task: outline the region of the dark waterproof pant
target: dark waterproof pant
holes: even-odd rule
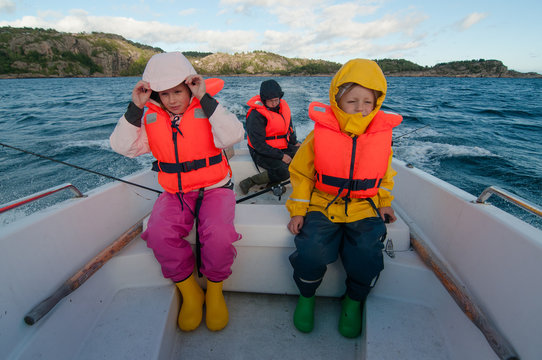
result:
[[[384,246],[381,239],[386,232],[385,224],[380,217],[372,217],[349,223],[333,223],[321,212],[315,211],[307,213],[302,229],[295,239],[296,250],[289,258],[294,270],[293,276],[302,296],[307,297],[312,297],[321,283],[328,265],[336,261],[340,255],[347,276],[346,281],[346,293],[351,299],[364,302],[379,274],[384,269],[382,250]]]
[[[289,164],[284,163],[281,159],[272,158],[258,153],[253,149],[249,146],[249,152],[253,160],[258,167],[267,170],[269,178],[270,184],[278,183],[289,179],[290,175],[288,170]],[[298,148],[298,147],[291,145],[286,149],[282,152],[293,158]]]

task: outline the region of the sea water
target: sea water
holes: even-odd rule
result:
[[[477,196],[489,185],[498,186],[542,206],[542,79],[450,78],[420,78],[388,77],[388,94],[382,109],[402,114],[405,120],[394,131],[394,156]],[[109,144],[109,136],[129,103],[132,89],[138,79],[133,77],[105,78],[5,79],[0,81],[0,142],[117,178],[150,168],[153,158],[149,154],[131,160],[113,152]],[[72,183],[84,192],[114,180],[11,149],[0,145],[0,205],[64,183]],[[313,101],[328,102],[329,77],[277,77],[290,106],[297,135],[302,140],[314,127],[307,115],[309,104]],[[259,92],[260,83],[269,77],[223,77],[226,87],[215,97],[244,123],[247,108],[246,102]],[[59,194],[0,215],[0,226],[70,196],[70,194]],[[542,220],[493,195],[491,203],[542,229]]]

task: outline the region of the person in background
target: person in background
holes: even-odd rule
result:
[[[212,97],[224,87],[221,79],[203,79],[180,52],[155,54],[147,63],[142,78],[133,88],[131,101],[126,112],[119,120],[110,138],[112,150],[131,158],[151,151],[156,160],[152,169],[158,172],[158,180],[164,191],[155,202],[146,230],[142,236],[160,264],[164,276],[174,282],[182,294],[182,302],[178,319],[179,328],[184,331],[195,330],[202,321],[204,301],[206,305],[206,326],[213,331],[224,329],[230,319],[222,291],[222,282],[229,277],[236,252],[233,243],[241,238],[234,228],[235,197],[231,180],[231,170],[223,150],[244,139],[243,124]],[[194,225],[195,220],[197,229],[196,246],[196,259],[186,238]],[[198,271],[208,279],[205,295],[193,274],[196,262]]]
[[[295,236],[296,250],[288,257],[293,267],[293,277],[300,291],[300,295],[294,314],[294,324],[301,332],[311,332],[314,326],[315,294],[326,272],[326,266],[341,257],[346,274],[346,292],[343,298],[338,329],[343,336],[350,338],[359,336],[361,332],[362,316],[365,300],[383,268],[382,245],[386,232],[385,219],[392,223],[397,219],[391,206],[394,171],[391,166],[392,154],[392,129],[402,121],[402,117],[396,114],[386,113],[380,110],[386,94],[387,84],[381,69],[373,60],[355,59],[344,64],[331,81],[329,92],[330,105],[312,102],[309,108],[309,117],[316,122],[314,129],[306,138],[289,167],[293,191],[286,203],[291,219],[287,227]]]
[[[260,94],[251,98],[247,103],[250,108],[247,113],[246,126],[249,151],[252,158],[257,167],[261,167],[265,170],[238,183],[243,194],[247,194],[252,186],[264,184],[275,185],[289,178],[288,167],[300,144],[297,140],[292,123],[290,109],[286,101],[282,99],[284,94],[280,86],[276,81],[271,79],[262,82],[260,88]]]

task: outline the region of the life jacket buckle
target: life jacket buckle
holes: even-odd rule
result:
[[[189,161],[181,163],[180,164],[181,168],[182,166],[182,172],[187,172],[191,171],[195,169],[195,165],[193,161],[187,162]]]

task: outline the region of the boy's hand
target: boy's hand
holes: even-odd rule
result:
[[[203,79],[200,75],[189,75],[185,80],[186,85],[189,87],[194,97],[195,96],[199,101],[205,95],[206,91],[206,87],[205,82]]]
[[[151,95],[152,91],[148,82],[141,80],[140,80],[135,86],[132,92],[132,101],[135,105],[141,109],[143,109],[146,103],[149,99]]]
[[[299,234],[304,222],[304,217],[299,215],[295,216],[293,216],[287,226],[287,227],[291,233],[295,235]]]
[[[388,223],[392,223],[396,221],[397,218],[396,217],[394,213],[394,211],[392,207],[380,207],[379,210],[383,221],[389,220]],[[386,219],[386,215],[388,215],[388,219]]]
[[[292,157],[288,156],[290,155],[284,154],[283,155],[282,162],[287,163],[285,164],[290,164],[292,160]]]

